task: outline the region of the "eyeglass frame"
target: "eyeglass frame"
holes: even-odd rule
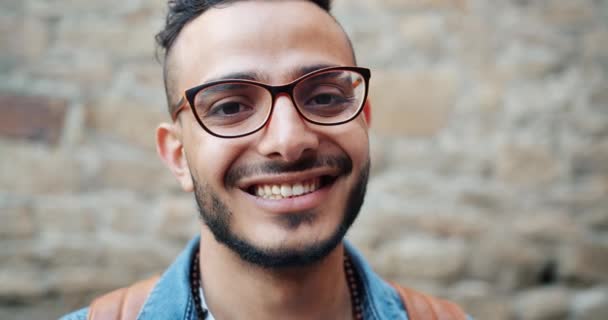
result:
[[[178,106],[171,114],[172,120],[176,121],[178,114],[183,110],[189,106],[198,123],[205,131],[214,136],[221,138],[238,138],[250,135],[262,129],[267,124],[273,113],[277,96],[282,93],[286,93],[289,97],[299,115],[308,122],[318,125],[327,126],[331,126],[343,124],[351,121],[357,117],[361,112],[366,102],[369,90],[369,81],[371,77],[371,70],[363,67],[347,66],[336,66],[332,67],[322,68],[305,74],[286,84],[275,86],[256,81],[243,79],[226,79],[208,82],[189,89],[185,90],[182,97],[177,104]],[[194,105],[194,100],[197,94],[206,88],[226,83],[237,83],[254,85],[262,88],[268,91],[271,95],[271,105],[267,116],[260,126],[253,130],[243,134],[227,136],[215,133],[204,125],[198,114]],[[294,89],[298,84],[306,79],[318,74],[332,71],[348,71],[355,72],[362,76],[365,86],[365,90],[361,104],[353,115],[347,119],[334,123],[323,123],[312,120],[305,116],[300,109],[295,101],[294,94]]]

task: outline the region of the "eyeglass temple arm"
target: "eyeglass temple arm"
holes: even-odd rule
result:
[[[369,126],[371,123],[371,108],[368,100],[364,102],[363,110],[364,116]],[[353,89],[359,86],[363,82],[362,78],[358,78],[352,83]]]
[[[171,115],[172,121],[176,121],[178,113],[182,111],[183,109],[187,107],[187,99],[183,95],[182,98],[178,101],[177,106]]]

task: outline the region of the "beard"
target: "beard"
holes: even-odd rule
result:
[[[231,229],[231,220],[233,214],[228,207],[213,190],[210,186],[198,183],[193,175],[195,195],[200,217],[212,233],[217,241],[227,247],[245,261],[264,268],[284,268],[310,265],[321,260],[334,250],[342,241],[346,233],[358,215],[365,196],[370,166],[369,158],[357,175],[357,179],[348,195],[344,210],[341,214],[341,221],[331,235],[324,239],[319,239],[312,243],[299,245],[295,247],[278,246],[273,248],[260,247],[238,235]],[[259,173],[272,174],[301,171],[318,167],[331,167],[337,169],[341,178],[352,172],[352,160],[345,156],[326,157],[304,158],[294,163],[270,162],[261,165],[240,167],[229,170],[224,178],[226,187],[233,187],[240,178]],[[311,222],[315,218],[315,214],[311,212],[294,213],[284,214],[280,217],[283,221],[286,228],[295,229],[302,224]]]

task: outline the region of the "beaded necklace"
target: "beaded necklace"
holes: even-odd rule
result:
[[[350,260],[350,259],[345,253],[344,258],[344,267],[350,294],[353,318],[355,320],[362,320],[363,318],[361,299],[358,288],[359,280]],[[195,309],[198,320],[205,320],[208,315],[208,310],[203,308],[199,290],[201,282],[200,280],[199,263],[199,252],[197,251],[192,261],[190,279],[191,292],[194,300]]]

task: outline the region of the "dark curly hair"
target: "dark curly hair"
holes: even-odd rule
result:
[[[168,0],[168,11],[165,22],[165,27],[155,37],[156,42],[164,51],[166,55],[170,50],[177,37],[185,25],[199,16],[210,8],[235,2],[245,0]],[[331,0],[307,0],[314,3],[329,13],[331,5]]]

